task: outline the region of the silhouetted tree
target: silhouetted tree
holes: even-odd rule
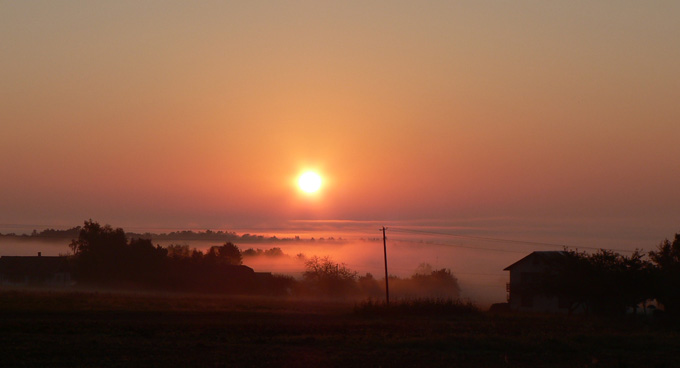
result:
[[[390,294],[395,297],[408,298],[457,298],[460,294],[460,287],[457,279],[449,269],[444,269],[435,270],[429,263],[421,263],[409,278],[401,278],[390,275]]]
[[[211,247],[206,255],[206,258],[211,261],[213,261],[218,264],[237,265],[242,265],[242,255],[240,250],[237,246],[230,242],[227,242],[221,246],[215,246]]]
[[[672,242],[667,239],[660,243],[656,251],[652,251],[648,254],[656,267],[654,275],[655,287],[654,292],[659,302],[662,303],[667,313],[676,315],[680,314],[680,234],[676,233]]]
[[[168,252],[167,249],[153,245],[150,239],[131,239],[125,250],[124,258],[121,262],[120,266],[125,270],[125,275],[121,278],[127,285],[134,286],[157,287],[163,282],[163,273]]]
[[[346,295],[356,293],[357,289],[356,281],[357,273],[347,268],[345,264],[338,264],[334,262],[327,256],[322,258],[315,256],[305,262],[306,270],[303,274],[303,282],[310,292],[317,295],[336,296]]]
[[[127,239],[124,231],[120,228],[114,229],[109,225],[102,226],[97,223],[90,220],[85,222],[79,233],[78,239],[71,242],[70,247],[75,254],[103,253],[122,249],[127,244]]]
[[[260,255],[262,252],[261,248],[256,250],[252,248],[248,248],[242,252],[242,256],[245,257],[254,257]]]
[[[85,222],[83,227],[80,231],[78,239],[71,242],[70,247],[75,255],[74,272],[74,276],[82,282],[90,282],[108,284],[119,282],[124,272],[122,263],[125,261],[125,252],[127,244],[127,239],[123,230],[119,228],[113,229],[109,225],[103,226],[91,220]]]
[[[636,251],[629,257],[608,250],[600,250],[596,253],[590,254],[570,250],[565,252],[565,256],[545,272],[542,278],[533,285],[529,285],[530,291],[540,294],[559,297],[563,304],[568,304],[569,313],[581,308],[599,315],[623,314],[627,307],[634,307],[652,297],[651,282],[651,264],[644,260],[642,252]]]
[[[243,257],[252,257],[261,256],[274,257],[272,258],[286,256],[280,247],[275,247],[265,250],[259,248],[257,249],[249,248],[243,251],[242,254]]]
[[[274,247],[264,251],[264,255],[268,256],[269,257],[281,257],[285,255],[282,250],[282,249],[278,247]]]
[[[286,294],[295,283],[291,278],[262,273],[256,274],[253,269],[242,265],[242,256],[238,247],[230,242],[212,247],[205,253],[185,245],[172,245],[167,248],[153,245],[150,239],[136,238],[128,240],[124,231],[120,228],[114,229],[108,225],[102,226],[89,219],[80,231],[78,237],[71,242],[70,246],[74,253],[74,277],[82,283],[103,286],[126,287],[205,292],[281,295]],[[275,248],[273,254],[280,252],[280,248]],[[206,232],[210,235],[222,233]]]
[[[449,269],[432,270],[429,274],[422,274],[416,273],[411,278],[419,288],[430,296],[439,297],[458,297],[460,293],[460,287],[457,278],[453,275]]]
[[[183,244],[180,245],[176,244],[172,244],[167,247],[168,254],[167,254],[169,258],[186,259],[191,258],[192,252],[196,250],[189,247],[189,245]]]
[[[384,282],[382,282],[382,285],[377,281],[371,273],[367,273],[363,276],[358,277],[357,282],[359,289],[360,293],[364,296],[373,297],[379,297],[385,294],[384,287]]]

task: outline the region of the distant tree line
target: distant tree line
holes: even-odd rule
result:
[[[256,257],[263,256],[275,258],[286,256],[280,247],[276,247],[265,250],[249,248],[242,252],[243,257]]]
[[[307,239],[301,238],[298,236],[280,238],[276,236],[266,236],[247,233],[240,235],[234,232],[228,231],[213,231],[208,229],[204,231],[193,231],[189,230],[177,231],[166,233],[155,233],[147,232],[143,233],[125,232],[125,235],[129,238],[157,240],[193,240],[216,241],[252,243],[265,242],[300,242],[307,241],[311,242],[320,241],[340,242],[344,241],[341,237],[337,239],[333,237],[315,239],[314,237]],[[47,229],[40,231],[34,230],[29,234],[22,234],[10,233],[4,234],[0,233],[0,236],[30,238],[63,238],[72,239],[78,236],[82,227],[77,226],[64,230]]]
[[[611,250],[600,250],[591,254],[572,250],[566,251],[566,258],[554,267],[546,271],[540,281],[531,286],[538,293],[556,296],[568,301],[570,311],[581,309],[597,315],[613,315],[625,313],[628,308],[634,309],[645,306],[646,302],[655,299],[662,304],[666,313],[671,315],[680,316],[680,234],[676,234],[673,241],[665,240],[654,250],[646,255],[637,249],[631,256],[625,256]]]
[[[39,232],[37,230],[33,230],[30,234],[24,234],[8,233],[4,234],[0,233],[0,236],[10,237],[33,238],[54,238],[71,239],[78,236],[81,229],[80,225],[75,227],[64,230],[46,229]]]

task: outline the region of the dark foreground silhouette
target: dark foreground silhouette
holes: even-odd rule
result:
[[[355,312],[355,305],[350,303],[293,300],[280,298],[207,296],[199,295],[84,292],[6,292],[0,292],[0,354],[3,366],[46,367],[51,366],[144,367],[149,366],[320,367],[679,367],[680,336],[677,328],[647,320],[631,319],[605,321],[581,316],[496,315],[464,309],[439,313],[423,305],[415,307],[424,309],[422,313],[390,314]]]

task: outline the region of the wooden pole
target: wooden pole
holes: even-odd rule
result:
[[[388,271],[387,261],[386,242],[386,229],[383,225],[382,229],[383,237],[384,253],[385,273],[386,293],[386,305],[389,306],[389,292]]]

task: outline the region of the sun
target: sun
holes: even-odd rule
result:
[[[320,189],[322,184],[322,180],[321,176],[316,173],[311,171],[307,171],[300,176],[298,180],[298,184],[300,189],[304,192],[309,193],[315,193]]]

